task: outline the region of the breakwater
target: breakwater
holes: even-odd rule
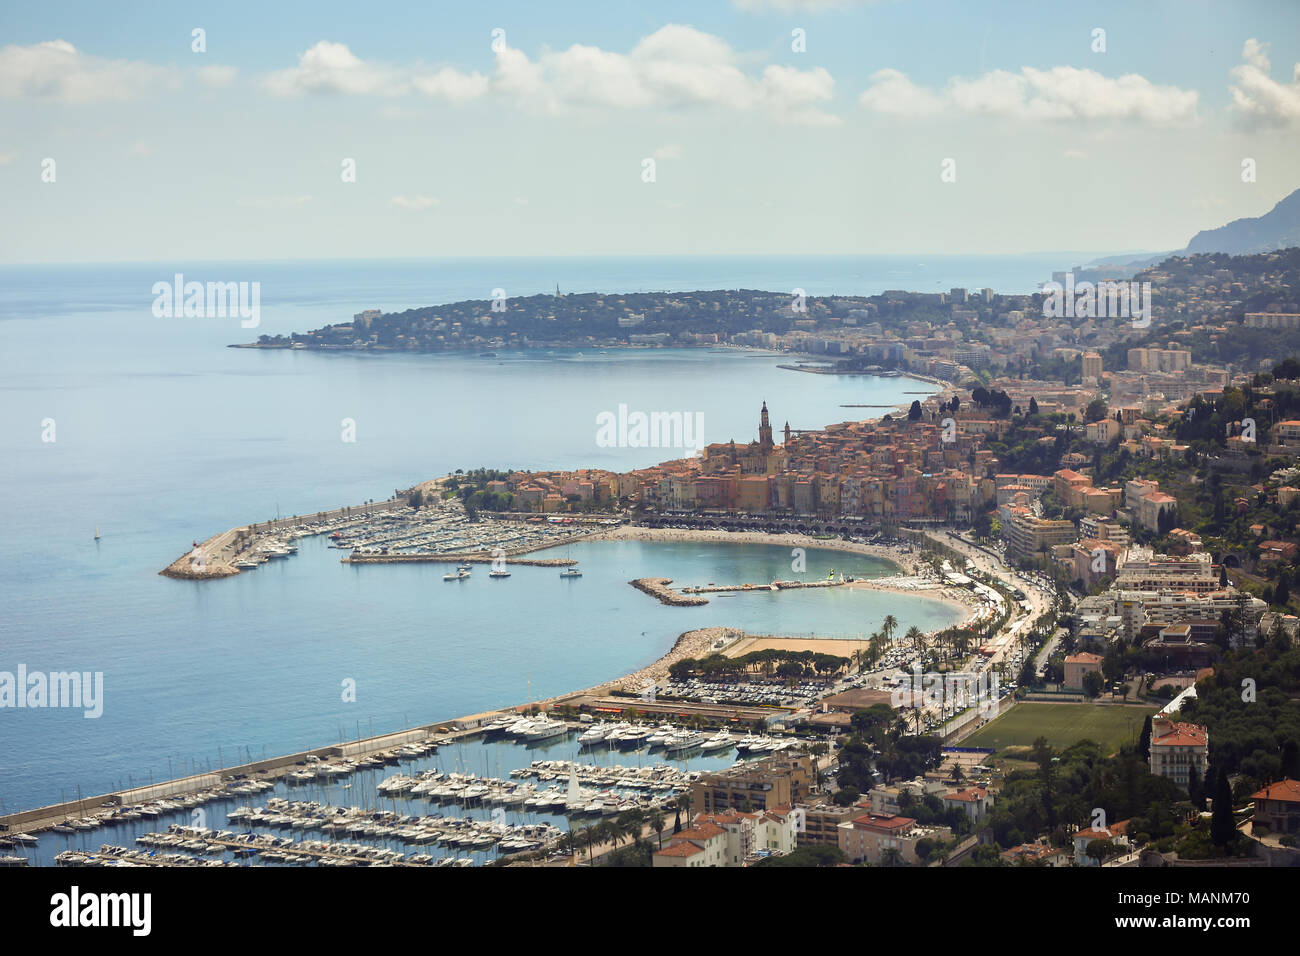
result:
[[[697,606],[707,604],[708,599],[679,594],[668,587],[672,579],[666,578],[648,577],[633,580],[628,582],[633,587],[657,599],[663,604],[671,606]]]

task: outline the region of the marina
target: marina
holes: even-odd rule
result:
[[[242,770],[225,775],[219,785],[133,804],[95,805],[99,799],[82,801],[86,815],[50,826],[0,835],[0,852],[37,865],[88,866],[147,865],[185,866],[240,865],[482,865],[517,853],[550,849],[569,827],[634,810],[666,810],[702,771],[731,765],[736,737],[726,734],[731,746],[710,753],[701,748],[660,748],[647,742],[657,729],[645,726],[635,743],[580,745],[578,734],[596,724],[556,721],[565,733],[536,743],[517,733],[507,738],[495,721],[476,729],[442,734],[440,748],[428,737],[354,758],[295,762],[292,769],[251,776]],[[576,756],[541,757],[538,752],[556,748]],[[468,770],[476,762],[487,772]]]

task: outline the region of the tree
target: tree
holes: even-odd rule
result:
[[[1103,687],[1104,681],[1102,674],[1098,671],[1091,671],[1083,676],[1083,689],[1089,698],[1096,698],[1100,696]]]
[[[1031,396],[1029,403],[1029,416],[1035,416],[1039,414],[1039,408],[1035,398]]]
[[[1236,837],[1234,821],[1231,790],[1226,770],[1219,770],[1213,801],[1211,827],[1211,839],[1216,846],[1225,847]]]
[[[1107,858],[1113,855],[1117,852],[1118,848],[1114,842],[1108,839],[1097,839],[1089,841],[1085,849],[1085,854],[1088,858],[1096,860],[1099,865]]]
[[[684,810],[686,817],[686,827],[690,826],[691,811],[693,800],[691,792],[687,791],[679,795],[676,802],[680,812]]]
[[[908,421],[917,421],[921,419],[922,415],[922,410],[920,400],[914,400],[909,408],[908,417]]]
[[[1138,746],[1138,753],[1142,760],[1149,762],[1150,754],[1150,744],[1152,736],[1152,717],[1147,713],[1140,736]]]
[[[1203,812],[1206,807],[1206,797],[1203,786],[1203,782],[1199,774],[1193,772],[1188,775],[1188,793],[1190,801],[1197,811]]]
[[[1295,740],[1291,739],[1286,741],[1283,748],[1281,762],[1281,773],[1283,777],[1295,780],[1300,780],[1300,747]]]

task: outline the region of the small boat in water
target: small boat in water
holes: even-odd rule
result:
[[[489,572],[489,576],[492,578],[506,578],[512,575],[510,571],[502,569],[495,569]]]
[[[577,578],[582,577],[582,571],[574,567],[560,571],[559,576],[562,578]]]
[[[455,581],[459,579],[458,573],[454,572],[449,572],[443,575],[443,581]]]

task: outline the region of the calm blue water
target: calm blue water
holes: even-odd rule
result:
[[[843,404],[897,404],[928,387],[904,380],[813,376],[779,370],[777,356],[736,352],[672,351],[546,356],[362,355],[232,350],[226,344],[346,319],[363,307],[393,309],[476,296],[499,285],[513,295],[554,289],[804,287],[810,292],[990,285],[1027,292],[1048,265],[1032,260],[932,260],[924,267],[902,260],[524,260],[456,262],[81,266],[0,269],[0,491],[9,505],[0,535],[0,669],[104,671],[106,712],[96,721],[69,710],[0,710],[0,806],[13,810],[147,779],[255,755],[286,752],[580,688],[649,663],[686,628],[723,623],[774,633],[869,633],[886,612],[924,628],[944,625],[950,611],[919,599],[836,591],[739,596],[694,609],[667,608],[626,586],[627,579],[654,573],[685,581],[762,581],[789,565],[788,549],[592,543],[581,581],[559,581],[554,570],[521,568],[510,580],[445,585],[436,566],[346,568],[323,543],[303,542],[300,555],[231,580],[198,584],[161,579],[156,572],[200,538],[245,522],[358,502],[463,466],[636,468],[670,456],[659,450],[597,448],[595,417],[626,402],[631,409],[702,412],[706,441],[755,438],[759,403],[766,399],[777,426],[814,427],[860,415]],[[155,319],[149,286],[176,270],[192,278],[262,281],[263,315],[259,330],[242,330],[235,319]],[[879,573],[865,561],[825,560],[849,573]],[[339,700],[344,678],[357,680],[357,703]],[[339,440],[343,418],[356,420],[356,443]]]

